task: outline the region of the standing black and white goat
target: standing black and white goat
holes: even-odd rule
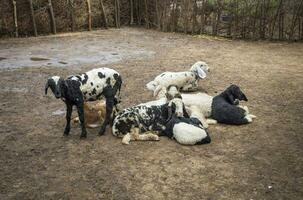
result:
[[[171,119],[166,125],[165,133],[167,137],[173,138],[179,143],[185,145],[207,144],[211,142],[211,139],[207,130],[203,127],[201,122],[196,118],[192,118],[178,117],[174,115],[173,115]]]
[[[209,68],[207,64],[206,63],[202,61],[198,61],[191,67],[190,71],[178,72],[164,72],[156,77],[154,80],[146,84],[147,88],[152,91],[154,91],[154,95],[159,92],[157,91],[162,89],[162,87],[167,87],[170,85],[174,85],[178,87],[182,91],[193,91],[197,90],[198,86],[198,83],[199,79],[203,79],[206,78],[207,72],[209,72]]]
[[[122,142],[124,144],[128,144],[132,140],[151,140],[155,141],[159,140],[159,133],[163,132],[166,128],[166,124],[172,116],[174,114],[179,117],[188,116],[181,98],[175,98],[165,104],[160,106],[151,106],[139,105],[125,109],[115,117],[112,129],[112,134],[118,137],[123,137]]]
[[[92,101],[100,99],[105,97],[106,101],[106,116],[104,121],[99,132],[100,135],[104,134],[106,127],[109,123],[114,106],[116,106],[118,102],[118,94],[120,91],[122,83],[122,79],[118,72],[112,69],[106,68],[97,68],[89,71],[81,75],[71,76],[64,80],[64,79],[58,76],[54,76],[48,79],[45,88],[45,95],[49,87],[50,87],[53,93],[57,99],[61,98],[65,102],[67,111],[66,114],[66,119],[67,123],[65,128],[64,135],[68,135],[70,131],[70,124],[73,104],[77,107],[79,118],[80,119],[82,132],[81,133],[81,138],[85,138],[87,135],[86,128],[85,128],[83,107],[84,101]]]

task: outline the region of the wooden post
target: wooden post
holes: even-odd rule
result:
[[[32,0],[28,0],[30,7],[31,15],[32,27],[33,25],[34,36],[36,36],[37,38],[37,35],[38,37],[36,24],[35,20],[34,11],[33,7]]]
[[[104,7],[103,2],[104,1],[100,0],[100,4],[102,12],[102,16],[104,23],[105,28],[107,29],[108,27],[107,19]]]
[[[91,4],[90,0],[86,0],[87,4],[87,8],[88,18],[88,30],[91,31],[92,29],[92,23],[91,8]]]
[[[14,18],[15,32],[15,37],[18,37],[18,29],[17,16],[17,12],[16,1],[14,0],[12,0],[14,11]]]
[[[74,13],[73,4],[73,0],[68,0],[69,6],[70,19],[71,23],[70,25],[71,27],[71,31],[74,32],[75,30],[75,22]]]
[[[55,34],[56,34],[56,26],[54,14],[52,4],[52,0],[48,0],[48,8],[50,17],[51,25],[52,33]]]

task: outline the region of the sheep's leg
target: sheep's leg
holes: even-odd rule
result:
[[[130,132],[123,136],[122,143],[125,144],[129,144],[131,140],[144,141],[159,141],[158,131],[148,131],[142,134],[138,133],[140,132],[138,128],[132,128]]]
[[[123,136],[122,143],[123,144],[124,144],[128,145],[131,139],[131,137],[130,133],[127,133],[127,134]]]
[[[103,123],[99,132],[99,135],[104,135],[104,134],[106,130],[106,126],[109,124],[110,120],[114,105],[114,99],[112,98],[106,98],[106,115]]]
[[[207,124],[217,124],[217,120],[209,118],[207,119],[206,120]]]
[[[158,131],[148,131],[141,134],[139,133],[139,129],[136,128],[135,130],[134,128],[131,134],[132,139],[140,141],[159,141]]]
[[[86,138],[87,136],[86,127],[85,129],[85,124],[84,113],[83,104],[79,104],[78,106],[77,104],[77,109],[80,122],[81,126],[81,133],[80,138]]]
[[[203,128],[208,128],[208,124],[206,119],[203,114],[201,117],[201,120],[200,120],[202,124]]]
[[[136,140],[145,141],[157,141],[161,140],[159,138],[159,136],[152,132],[148,133],[143,133],[143,134],[138,136],[136,139]]]
[[[195,87],[194,85],[190,84],[186,85],[182,88],[182,91],[188,91],[188,92],[197,90],[197,86]]]
[[[70,125],[72,110],[72,104],[68,103],[66,103],[66,126],[64,132],[64,136],[65,136],[69,135],[70,129]]]

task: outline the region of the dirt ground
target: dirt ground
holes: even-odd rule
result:
[[[303,58],[303,43],[280,43],[236,41],[207,37],[195,37],[188,35],[157,32],[143,29],[125,28],[118,30],[105,30],[33,38],[0,40],[0,199],[162,199],[239,199],[243,200],[280,199],[303,199],[303,194]],[[246,104],[258,118],[251,124],[242,126],[212,125],[209,129],[212,139],[212,144],[199,146],[183,146],[163,136],[159,142],[133,142],[127,146],[121,144],[121,139],[115,138],[108,129],[105,136],[98,136],[98,129],[89,129],[87,140],[79,140],[80,128],[74,124],[68,137],[62,137],[65,123],[65,116],[52,113],[64,108],[64,103],[50,95],[45,96],[43,92],[46,79],[53,75],[65,76],[83,72],[98,66],[107,66],[115,69],[122,74],[124,81],[122,92],[122,106],[126,107],[153,99],[151,93],[145,89],[145,84],[158,74],[167,70],[180,71],[188,69],[197,60],[204,60],[209,64],[211,71],[208,77],[200,82],[200,89],[214,95],[223,90],[231,83],[238,84],[246,94],[249,100]],[[98,55],[103,56],[107,64],[97,62]],[[80,56],[84,58],[72,62]]]

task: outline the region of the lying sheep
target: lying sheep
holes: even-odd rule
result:
[[[97,68],[89,71],[81,75],[71,76],[64,80],[64,79],[58,76],[54,76],[49,78],[45,86],[45,95],[49,87],[50,87],[53,93],[57,99],[61,99],[65,102],[67,110],[66,115],[66,119],[67,123],[65,128],[64,135],[68,135],[70,131],[70,124],[73,104],[77,107],[79,117],[81,124],[81,138],[86,138],[87,134],[85,126],[85,123],[83,107],[84,101],[92,101],[100,99],[105,96],[106,102],[106,114],[105,119],[103,123],[99,132],[100,135],[104,134],[106,127],[110,122],[110,118],[112,114],[114,106],[118,104],[118,92],[120,93],[122,83],[122,79],[118,72],[112,69],[106,68]]]
[[[163,87],[167,87],[170,85],[176,85],[182,91],[193,91],[197,90],[198,86],[198,83],[199,79],[204,79],[209,69],[208,65],[204,62],[202,61],[198,61],[191,67],[190,71],[180,72],[165,72],[157,76],[154,80],[150,82],[146,85],[149,90],[154,91],[154,95]]]
[[[247,101],[247,98],[237,85],[231,85],[224,91],[220,94],[214,97],[203,93],[193,94],[182,94],[183,101],[186,106],[190,111],[189,112],[193,113],[201,120],[202,124],[214,124],[218,122],[220,123],[240,125],[238,124],[246,124],[252,122],[252,118],[255,118],[255,116],[249,113],[247,106],[242,106],[238,105],[241,100]],[[207,120],[206,118],[212,118]]]
[[[242,106],[238,105],[240,100],[247,100],[246,96],[243,93],[238,86],[232,85],[225,90],[225,91],[218,95],[214,97],[204,93],[188,94],[181,94],[184,103],[187,111],[191,117],[198,118],[201,122],[204,128],[207,128],[209,124],[216,124],[217,122],[229,124],[235,124],[250,123],[256,116],[249,113],[247,106]],[[157,97],[160,99],[144,103],[143,105],[150,105],[148,106],[157,105],[161,105],[165,102],[167,98],[163,95],[165,93],[166,89],[165,87],[162,87],[162,91],[157,94],[163,94]],[[233,100],[234,98],[234,103],[229,103]],[[246,119],[241,119],[244,117]]]
[[[211,139],[207,130],[203,128],[202,123],[196,118],[192,118],[178,117],[174,115],[173,115],[172,119],[166,124],[166,128],[164,132],[165,132],[167,137],[173,138],[179,143],[185,145],[190,145],[207,144],[211,142]]]
[[[85,102],[83,107],[84,111],[85,127],[89,128],[93,128],[100,127],[102,124],[105,118],[106,112],[106,102],[102,100],[96,100],[98,101]],[[72,119],[73,123],[80,123],[79,117],[74,117],[76,118]]]
[[[112,129],[112,134],[118,137],[123,137],[122,142],[124,144],[129,144],[130,141],[135,140],[151,140],[155,141],[159,140],[158,134],[164,131],[166,128],[165,124],[171,117],[173,113],[180,117],[184,116],[188,116],[186,112],[181,98],[175,98],[165,104],[160,106],[150,106],[140,105],[125,109],[115,117]]]
[[[255,118],[255,116],[251,114],[250,115],[248,109],[245,105],[244,107],[240,106],[239,105],[239,101],[244,100],[244,101],[248,101],[247,97],[245,95],[240,89],[237,85],[232,85],[225,90],[225,91],[218,95],[213,98],[211,109],[211,118],[215,120],[220,123],[231,124],[239,125],[244,124],[250,123],[252,122],[252,118]]]

